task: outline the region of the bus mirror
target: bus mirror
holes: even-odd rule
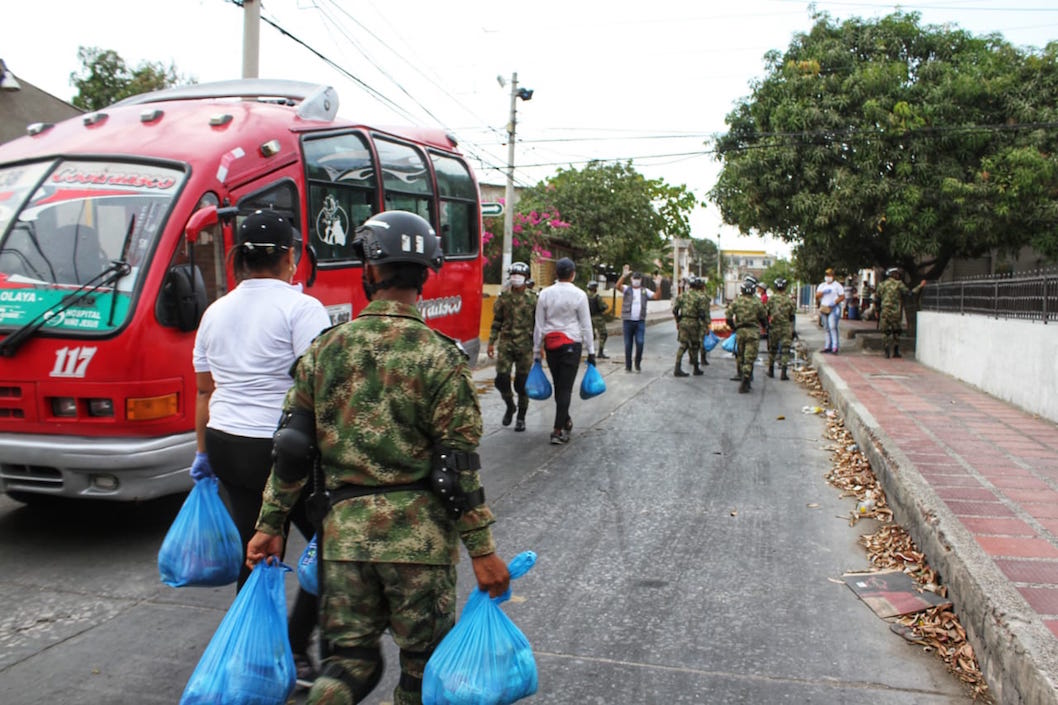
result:
[[[222,219],[227,226],[232,218],[237,212],[237,207],[227,207],[219,208],[215,205],[210,205],[199,209],[192,214],[185,227],[185,236],[189,243],[196,243],[201,232],[215,225]]]
[[[188,242],[193,243],[197,242],[200,232],[214,225],[219,221],[217,205],[209,205],[194,212],[189,219],[185,227],[185,236]]]
[[[189,332],[195,330],[207,305],[207,292],[201,272],[197,266],[181,263],[170,268],[165,277],[156,307],[156,314],[161,325],[175,327],[182,332]]]

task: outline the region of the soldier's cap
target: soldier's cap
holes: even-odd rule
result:
[[[575,265],[572,259],[563,256],[556,264],[556,273],[559,278],[565,279],[572,275],[575,269]]]

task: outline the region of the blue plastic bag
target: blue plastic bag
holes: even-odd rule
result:
[[[179,705],[285,705],[295,686],[296,672],[288,636],[284,576],[291,568],[277,561],[273,566],[264,560],[256,565],[215,632],[186,686]]]
[[[719,344],[720,340],[711,329],[703,339],[703,346],[706,351],[711,351]]]
[[[552,387],[543,369],[540,361],[536,360],[532,366],[525,382],[526,393],[530,399],[539,400],[546,400],[552,395]]]
[[[600,395],[606,391],[605,381],[594,364],[589,363],[582,379],[579,392],[581,399],[588,399]]]
[[[469,598],[457,623],[436,648],[425,668],[422,693],[423,705],[507,705],[536,692],[538,681],[536,664],[528,640],[500,608],[500,603],[510,598],[510,590],[496,598],[490,598],[487,592],[476,588]],[[508,566],[512,579],[523,576],[535,562],[536,554],[528,550],[515,557]]]
[[[722,349],[730,353],[736,353],[737,336],[733,331],[730,336],[725,339],[721,345]]]
[[[187,497],[167,533],[158,554],[159,571],[162,582],[174,587],[191,586],[221,586],[237,581],[243,557],[240,535],[230,515],[219,495],[217,478],[207,477],[197,481]]]
[[[303,551],[298,562],[297,575],[301,588],[313,595],[318,595],[318,560],[317,537],[314,535]]]

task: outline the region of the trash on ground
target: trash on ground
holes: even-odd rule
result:
[[[931,592],[921,590],[909,576],[901,570],[895,569],[865,574],[861,573],[847,574],[843,575],[850,589],[882,619],[924,611],[932,607],[952,604],[946,598]]]

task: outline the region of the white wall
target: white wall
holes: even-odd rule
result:
[[[917,317],[915,356],[919,362],[969,383],[994,396],[1054,422],[1058,422],[1058,324],[999,319],[985,316],[919,311]]]

